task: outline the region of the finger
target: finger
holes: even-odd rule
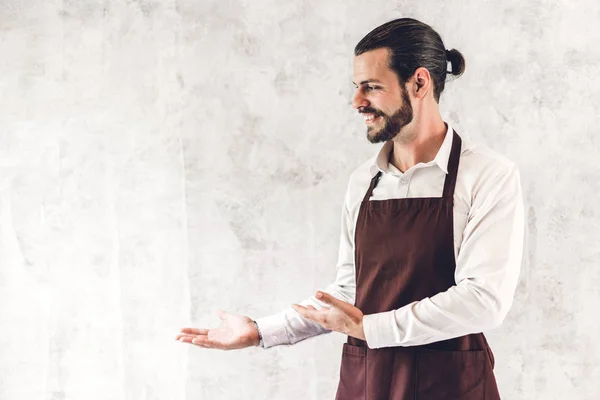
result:
[[[308,318],[309,318],[309,314],[307,309],[304,307],[297,304],[293,304],[291,305],[294,310],[303,317]]]
[[[181,329],[181,333],[191,334],[198,335],[204,335],[208,334],[208,330],[210,329],[205,329],[191,328],[187,327],[189,328],[185,328]]]
[[[180,342],[185,343],[192,343],[192,341],[197,337],[195,336],[184,336],[179,339]]]
[[[343,310],[347,310],[347,306],[351,305],[336,298],[328,293],[324,292],[318,291],[315,297],[319,300],[335,307]]]
[[[192,340],[192,344],[197,345],[201,347],[219,349],[224,349],[224,346],[220,343],[209,339],[205,336],[198,336]]]
[[[193,346],[197,347],[206,348],[210,348],[209,346],[199,343],[195,343],[192,341],[187,341],[184,343],[188,343]]]
[[[317,310],[314,306],[310,305],[308,305],[305,307],[311,310],[317,311]]]
[[[177,334],[176,340],[180,340],[182,338],[189,337],[194,338],[199,335],[189,334],[179,334],[178,336]]]
[[[223,320],[227,317],[227,313],[224,311],[220,309],[219,309],[215,311],[216,316],[220,319]]]
[[[309,314],[310,316],[309,310],[303,306],[297,304],[293,304],[291,305],[294,310],[304,317],[307,317]]]
[[[314,321],[320,323],[324,320],[324,314],[328,312],[328,310],[320,310],[322,311],[315,310],[311,310],[300,305],[294,304],[291,306],[303,317]]]
[[[189,336],[182,337],[179,341],[183,343],[186,343],[198,346],[199,347],[210,348],[210,346],[200,341],[195,339],[201,336],[189,335]]]

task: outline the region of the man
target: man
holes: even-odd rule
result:
[[[350,178],[342,214],[342,229],[336,280],[323,291],[283,312],[254,321],[249,318],[218,311],[223,324],[215,329],[184,328],[177,339],[208,348],[235,349],[258,345],[266,348],[283,344],[293,344],[313,336],[334,331],[349,335],[343,347],[337,400],[367,399],[500,399],[493,371],[494,357],[482,332],[500,326],[512,303],[521,265],[524,235],[524,211],[519,174],[514,163],[485,147],[466,143],[441,117],[438,105],[448,72],[458,76],[464,72],[465,60],[459,51],[446,49],[439,35],[429,26],[413,19],[404,18],[388,22],[369,33],[355,48],[353,79],[356,89],[352,104],[365,118],[368,140],[373,143],[385,142],[378,154],[355,170]]]

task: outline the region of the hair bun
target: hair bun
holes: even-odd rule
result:
[[[459,51],[455,49],[445,50],[447,60],[451,63],[451,71],[446,72],[456,76],[459,76],[463,74],[465,70],[465,60],[463,56]]]

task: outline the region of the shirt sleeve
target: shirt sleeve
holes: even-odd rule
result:
[[[490,177],[473,200],[456,263],[455,277],[456,285],[431,297],[416,301],[398,309],[364,316],[363,323],[367,345],[372,348],[421,345],[488,330],[500,325],[511,307],[522,263],[525,231],[525,215],[519,172],[514,164]]]
[[[261,318],[255,319],[263,337],[263,347],[267,348],[279,345],[290,345],[321,334],[331,333],[331,330],[326,329],[319,324],[303,317],[291,307],[276,314]],[[353,233],[354,229],[348,205],[349,197],[349,185],[341,214],[341,229],[338,259],[336,267],[336,277],[333,283],[329,284],[326,288],[321,290],[343,301],[354,304],[356,289],[354,263]],[[318,310],[327,305],[312,296],[298,303],[304,306],[311,305]]]

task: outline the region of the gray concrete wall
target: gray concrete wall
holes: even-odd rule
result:
[[[443,37],[447,48],[458,48],[467,58],[466,75],[448,84],[441,103],[443,115],[464,136],[492,147],[519,163],[528,211],[528,248],[515,303],[503,326],[487,334],[497,358],[496,374],[504,399],[599,399],[600,355],[598,306],[600,278],[599,171],[600,38],[598,1],[347,1],[150,1],[0,0],[0,400],[332,399],[337,385],[342,335],[334,333],[287,347],[224,352],[196,348],[173,341],[181,326],[215,326],[217,308],[254,317],[272,314],[314,293],[334,279],[341,207],[349,173],[379,149],[365,140],[363,119],[350,107],[352,51],[359,39],[376,26],[396,17],[410,16],[431,24]]]

